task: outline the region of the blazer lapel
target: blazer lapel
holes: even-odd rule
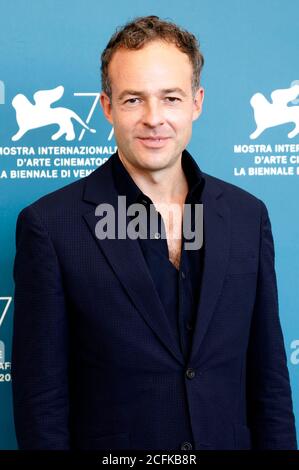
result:
[[[137,309],[147,323],[155,333],[160,340],[180,363],[184,363],[184,359],[171,327],[149,271],[138,241],[127,238],[123,239],[107,239],[99,240],[96,236],[95,231],[95,227],[99,219],[95,214],[95,209],[98,204],[102,203],[111,204],[114,208],[117,215],[118,195],[114,186],[111,164],[112,155],[108,161],[102,166],[93,172],[86,180],[84,195],[83,199],[87,202],[91,203],[95,206],[86,213],[83,216],[98,246],[102,251],[121,283]]]
[[[230,211],[223,197],[221,188],[215,185],[211,185],[208,177],[202,194],[203,212],[204,236],[204,262],[201,287],[199,301],[190,357],[190,365],[195,366],[200,360],[200,348],[206,333],[222,289],[229,257],[230,233]]]

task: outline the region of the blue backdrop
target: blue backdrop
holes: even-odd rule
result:
[[[0,258],[0,449],[16,449],[12,410],[10,365],[13,312],[13,288],[12,268],[15,251],[15,221],[20,210],[39,197],[87,174],[105,161],[116,150],[113,130],[103,117],[99,103],[100,81],[100,54],[116,27],[138,15],[154,14],[173,21],[190,30],[198,37],[206,61],[202,77],[205,98],[202,116],[195,122],[192,140],[188,148],[204,171],[244,188],[263,200],[268,206],[275,242],[280,314],[289,366],[297,424],[299,420],[299,324],[298,309],[299,222],[295,217],[299,192],[299,135],[288,135],[299,121],[298,19],[299,5],[298,0],[252,0],[248,2],[237,0],[218,0],[152,1],[116,0],[110,4],[96,0],[32,0],[28,3],[21,0],[0,1],[1,26],[0,33]],[[32,111],[33,100],[38,106],[46,106],[49,125],[42,127],[33,122]],[[54,141],[51,137],[59,130],[69,128],[68,141],[63,134]],[[75,118],[81,119],[97,132],[92,133]],[[55,107],[63,108],[61,119],[52,111]],[[50,97],[57,99],[50,111]],[[257,127],[260,133],[252,135]]]

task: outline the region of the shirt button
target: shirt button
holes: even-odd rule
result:
[[[194,330],[193,329],[193,324],[191,322],[187,322],[186,324],[186,328],[190,331]]]
[[[181,274],[181,278],[184,279],[186,278],[186,275],[184,271],[182,271]]]
[[[181,449],[182,450],[191,450],[192,448],[192,444],[189,442],[184,442],[183,444],[182,442]]]
[[[161,233],[157,232],[154,234],[154,238],[157,239],[159,239],[161,235],[159,234]]]
[[[194,369],[190,368],[188,368],[186,372],[186,377],[189,379],[193,379],[195,377],[195,373]]]

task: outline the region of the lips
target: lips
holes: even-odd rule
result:
[[[169,137],[155,136],[154,137],[150,136],[151,137],[138,137],[138,139],[145,147],[152,148],[160,148],[164,146],[170,138]]]
[[[139,137],[139,139],[146,140],[165,140],[169,138],[170,137],[160,136],[147,136],[143,137]]]

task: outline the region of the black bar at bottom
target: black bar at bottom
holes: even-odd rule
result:
[[[205,467],[216,466],[217,469],[221,469],[227,466],[231,467],[237,465],[241,469],[248,466],[251,467],[256,464],[265,465],[265,468],[278,467],[283,469],[286,467],[295,467],[299,468],[299,451],[190,451],[186,452],[178,451],[129,451],[125,450],[97,451],[7,451],[4,450],[0,452],[0,465],[1,469],[14,464],[21,464],[31,466],[38,464],[42,470],[47,467],[57,470],[52,467],[59,464],[64,465],[87,467],[99,467],[111,465],[134,469],[144,465],[195,466]]]

